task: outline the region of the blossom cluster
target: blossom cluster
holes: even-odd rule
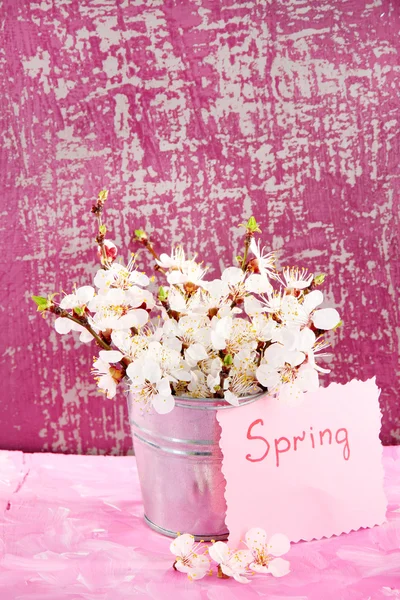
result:
[[[323,275],[315,276],[304,269],[288,267],[279,272],[276,268],[274,254],[265,250],[255,236],[260,229],[253,216],[245,225],[244,256],[237,258],[238,266],[230,266],[222,271],[220,278],[207,278],[207,268],[194,257],[188,257],[181,245],[173,248],[170,254],[156,254],[145,232],[136,230],[136,240],[151,251],[156,263],[156,272],[164,277],[165,283],[156,291],[153,279],[137,269],[135,254],[125,266],[117,260],[117,249],[113,243],[105,239],[105,225],[100,225],[98,239],[102,266],[96,273],[92,286],[83,286],[64,296],[58,305],[53,298],[33,297],[40,310],[56,313],[55,329],[62,335],[77,330],[83,343],[94,339],[103,348],[94,362],[93,371],[100,389],[113,399],[120,381],[126,380],[135,400],[146,406],[152,406],[158,413],[169,413],[175,406],[175,397],[220,398],[232,405],[239,405],[239,398],[264,392],[277,393],[282,401],[292,404],[300,402],[304,392],[315,390],[319,384],[319,373],[329,372],[317,363],[328,344],[323,335],[340,324],[340,317],[335,308],[322,308],[324,297],[319,288],[324,279]],[[99,195],[98,204],[92,209],[101,211],[104,201]]]
[[[275,578],[287,575],[290,571],[290,562],[280,557],[288,552],[290,548],[289,538],[282,534],[275,534],[268,539],[265,531],[260,528],[253,528],[246,533],[244,541],[246,548],[232,551],[226,543],[219,541],[208,547],[203,546],[201,542],[195,544],[195,537],[189,534],[180,535],[170,544],[170,549],[175,558],[174,569],[186,574],[191,581],[197,580],[212,572],[210,558],[218,565],[218,576],[224,578],[232,578],[241,583],[249,583],[251,579],[247,578],[256,573],[272,574]]]

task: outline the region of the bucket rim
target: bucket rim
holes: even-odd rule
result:
[[[175,408],[183,408],[195,410],[225,410],[239,408],[244,405],[248,405],[264,397],[270,396],[273,394],[263,391],[261,393],[239,397],[239,406],[232,405],[222,398],[197,398],[182,396],[174,396],[175,402]],[[128,395],[131,400],[132,395],[130,391]],[[134,398],[132,404],[135,404]]]

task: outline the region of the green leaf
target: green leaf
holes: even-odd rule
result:
[[[254,216],[251,216],[248,221],[247,223],[243,223],[238,226],[246,228],[249,233],[254,233],[256,232],[261,233],[261,230]]]
[[[43,297],[37,296],[32,295],[31,297],[37,306],[37,309],[39,312],[47,310],[48,307],[49,309],[50,304],[47,298]]]
[[[168,293],[166,289],[161,286],[159,289],[158,294],[159,299],[162,303],[163,302],[167,300]]]
[[[226,354],[224,358],[224,365],[229,366],[231,366],[233,363],[233,359],[231,354]]]
[[[326,275],[325,273],[322,273],[314,277],[313,282],[314,286],[318,286],[322,284],[324,282]]]
[[[77,306],[79,307],[75,307],[73,310],[77,315],[82,316],[84,314],[85,310],[84,308]]]
[[[105,224],[102,224],[99,228],[99,230],[100,234],[105,235],[107,231],[107,228]]]
[[[104,189],[100,191],[98,195],[98,199],[102,202],[105,202],[103,201],[107,200],[108,194],[108,190]]]
[[[140,229],[138,229],[134,231],[136,238],[139,241],[145,241],[149,238],[148,237],[145,231]]]

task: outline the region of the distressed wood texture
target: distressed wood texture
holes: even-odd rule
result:
[[[327,301],[340,308],[345,325],[335,338],[331,377],[342,383],[354,377],[365,379],[375,375],[382,390],[383,442],[398,443],[400,439],[398,286],[399,282],[399,50],[400,3],[396,0],[129,0],[46,0],[37,3],[20,0],[3,0],[1,7],[2,27],[2,225],[1,279],[2,385],[0,446],[11,450],[125,454],[131,446],[124,396],[110,402],[97,393],[89,371],[96,346],[82,347],[73,336],[58,337],[50,324],[36,316],[29,295],[71,289],[73,283],[85,284],[95,269],[94,224],[89,211],[92,199],[103,186],[111,189],[107,219],[114,241],[128,252],[131,231],[137,225],[151,230],[157,243],[184,242],[212,265],[214,275],[236,255],[241,242],[237,224],[253,213],[262,224],[266,244],[278,252],[280,265],[295,263],[328,274]]]

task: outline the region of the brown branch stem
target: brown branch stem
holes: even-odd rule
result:
[[[65,310],[61,309],[57,306],[53,312],[59,316],[59,317],[66,318],[80,325],[86,329],[93,337],[99,346],[106,350],[113,350],[112,346],[106,343],[94,330],[87,321],[86,316],[83,321],[71,315]],[[124,376],[126,373],[126,369],[132,361],[127,357],[123,357],[119,362],[123,368]]]
[[[225,381],[229,376],[230,371],[231,367],[229,366],[224,365],[222,368],[220,375],[220,389],[215,393],[215,397],[220,398],[224,398],[224,383]]]
[[[242,261],[242,272],[246,272],[247,263],[247,259],[250,245],[253,235],[251,232],[247,231],[246,233],[244,245],[244,253]]]
[[[144,247],[148,250],[155,260],[160,260],[159,256],[156,251],[155,251],[153,246],[149,240],[145,241],[147,242],[143,242]],[[161,272],[165,275],[166,275],[166,271],[156,263],[155,269]]]
[[[103,340],[101,338],[94,330],[88,322],[86,318],[82,319],[77,318],[68,313],[69,312],[55,305],[53,312],[59,316],[59,317],[66,318],[80,325],[86,329],[93,337],[96,341],[99,346],[106,350],[110,350],[113,348]]]
[[[101,232],[101,228],[103,224],[102,221],[101,211],[100,211],[96,214],[98,225],[98,234],[96,238],[96,240],[100,248],[102,260],[102,265],[106,270],[109,266],[109,260],[107,256],[107,252],[104,243],[105,235]]]

